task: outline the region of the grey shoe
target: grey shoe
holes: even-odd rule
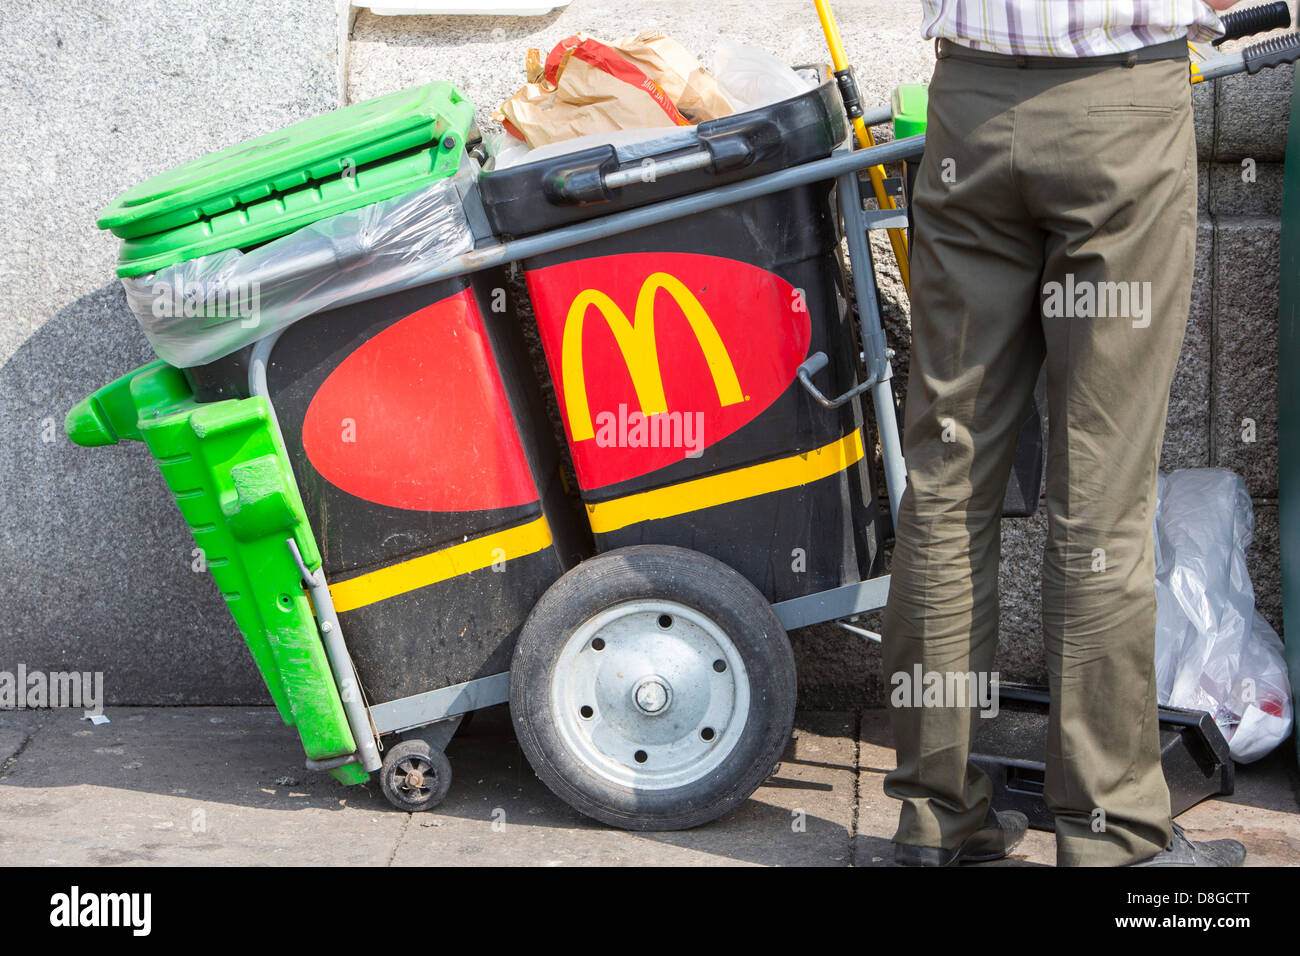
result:
[[[1173,835],[1169,846],[1164,850],[1146,859],[1126,865],[1136,867],[1241,867],[1247,851],[1240,842],[1229,839],[1201,842],[1192,842],[1177,823],[1172,823]]]
[[[1007,857],[1022,840],[1028,828],[1027,817],[1021,812],[1012,810],[998,811],[990,808],[984,825],[957,847],[950,849],[902,844],[895,844],[895,863],[905,866],[951,866],[963,863],[987,862]]]

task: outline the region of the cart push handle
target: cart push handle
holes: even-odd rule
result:
[[[1241,52],[1247,74],[1254,74],[1265,68],[1270,68],[1292,62],[1300,57],[1300,34],[1292,34],[1279,36],[1248,47]]]
[[[1288,3],[1283,0],[1276,0],[1276,2],[1261,5],[1230,13],[1221,18],[1220,22],[1225,31],[1224,35],[1212,41],[1212,45],[1217,46],[1226,41],[1240,38],[1275,29],[1283,29],[1289,27],[1292,21]]]
[[[1192,82],[1196,83],[1242,72],[1254,74],[1265,68],[1271,68],[1290,63],[1300,58],[1300,33],[1288,33],[1251,45],[1236,53],[1218,56],[1191,64]]]

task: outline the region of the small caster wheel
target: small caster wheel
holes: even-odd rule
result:
[[[452,779],[451,764],[443,752],[418,739],[399,742],[386,753],[380,773],[381,786],[385,796],[394,807],[407,812],[417,812],[431,809],[440,803],[449,791]]]

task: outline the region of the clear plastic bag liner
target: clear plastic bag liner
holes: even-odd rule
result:
[[[473,173],[464,169],[457,176],[412,192],[318,221],[250,251],[229,250],[192,259],[148,275],[122,278],[128,303],[159,358],[182,369],[212,362],[314,313],[395,292],[420,283],[422,277],[472,248],[474,241],[462,207],[460,187]]]
[[[1158,698],[1161,704],[1208,711],[1227,737],[1233,758],[1244,763],[1259,759],[1290,735],[1293,707],[1281,639],[1256,609],[1245,554],[1251,541],[1254,522],[1252,504],[1243,479],[1229,470],[1208,468],[1180,470],[1160,476],[1155,523],[1157,620],[1155,653]]]
[[[800,95],[817,86],[816,81],[811,82],[777,57],[763,50],[739,42],[728,37],[721,37],[713,53],[713,72],[721,90],[737,112],[744,112]]]

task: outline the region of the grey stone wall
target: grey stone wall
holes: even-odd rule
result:
[[[713,0],[574,0],[569,8],[536,18],[379,18],[363,12],[351,23],[326,3],[271,0],[260,4],[7,0],[0,12],[0,164],[7,171],[8,203],[0,221],[0,668],[102,670],[110,704],[250,703],[268,698],[212,581],[190,569],[192,543],[149,457],[138,445],[83,451],[62,437],[62,417],[75,400],[151,358],[113,277],[116,240],[94,229],[95,214],[123,189],[185,160],[336,106],[433,79],[454,81],[476,104],[485,127],[492,107],[521,84],[524,52],[582,29],[606,38],[659,26],[702,54],[724,33],[801,63],[826,60],[821,32],[806,0]],[[1274,381],[1278,208],[1290,78],[1286,70],[1197,92],[1203,209],[1192,321],[1175,389],[1164,462],[1168,468],[1222,463],[1249,476],[1259,527],[1251,565],[1265,615],[1280,626],[1277,574]],[[918,36],[919,1],[841,0],[834,6],[867,103],[883,103],[897,83],[929,79],[933,48]],[[1039,678],[1038,570],[1044,531],[1041,517],[1006,522],[1003,565],[1003,637],[1000,667],[1007,678]],[[804,706],[854,706],[882,700],[875,647],[833,627],[795,633]],[[906,343],[906,303],[881,244],[882,281],[893,336]],[[1246,447],[1237,438],[1242,417],[1256,419],[1258,442]],[[1257,183],[1240,183],[1241,158],[1257,160]]]
[[[151,459],[138,444],[89,451],[72,446],[61,432],[64,414],[79,398],[153,358],[114,277],[117,239],[95,228],[96,214],[122,190],[183,161],[335,107],[335,15],[329,5],[285,0],[245,4],[184,0],[162,3],[6,0],[0,12],[0,168],[5,169],[5,208],[0,214],[0,624],[0,669],[12,672],[20,661],[30,669],[103,671],[105,696],[113,703],[237,703],[270,701],[246,649],[210,577],[190,571],[192,541]]]

